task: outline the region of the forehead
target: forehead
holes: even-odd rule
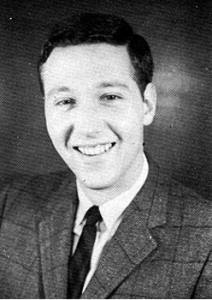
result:
[[[49,81],[60,80],[68,81],[69,79],[88,82],[90,80],[104,79],[105,80],[113,77],[114,81],[120,78],[127,80],[128,79],[132,79],[134,73],[134,69],[131,63],[129,55],[125,46],[115,46],[103,43],[103,44],[78,45],[74,46],[58,47],[53,50],[47,61],[43,66],[42,71],[42,77],[46,85]]]

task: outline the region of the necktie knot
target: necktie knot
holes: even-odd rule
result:
[[[87,225],[91,226],[96,224],[97,222],[102,221],[102,217],[100,213],[99,208],[98,206],[93,206],[86,212],[85,217],[86,221],[86,225]]]

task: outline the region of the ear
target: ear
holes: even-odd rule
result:
[[[155,86],[151,83],[149,83],[146,87],[145,91],[144,92],[144,100],[143,98],[144,106],[144,115],[143,124],[146,126],[150,125],[152,122],[154,118],[156,109],[157,96]]]

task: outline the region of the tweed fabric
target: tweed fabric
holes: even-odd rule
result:
[[[113,237],[104,248],[97,269],[83,294],[82,298],[207,298],[212,298],[212,202],[204,200],[190,190],[167,177],[154,163],[150,162],[150,172],[146,183],[126,210],[122,221]],[[67,289],[68,259],[72,243],[72,232],[78,203],[75,183],[70,181],[71,173],[60,173],[28,179],[25,178],[13,181],[2,190],[0,198],[1,221],[0,236],[0,298],[65,298]]]

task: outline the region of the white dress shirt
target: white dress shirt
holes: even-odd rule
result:
[[[89,282],[97,267],[100,256],[104,246],[112,237],[116,231],[122,219],[123,213],[126,208],[132,201],[145,182],[148,174],[148,169],[149,169],[147,160],[144,154],[144,162],[142,170],[140,175],[134,184],[130,189],[113,199],[99,206],[99,209],[103,220],[99,226],[97,226],[97,233],[93,249],[91,260],[91,267],[89,272],[86,278],[83,290],[84,291]],[[77,188],[79,201],[79,205],[77,213],[76,218],[74,229],[74,233],[75,235],[74,240],[73,253],[75,251],[79,238],[82,232],[85,221],[83,221],[84,216],[87,211],[93,204],[87,197],[82,190],[79,183],[77,181]]]

